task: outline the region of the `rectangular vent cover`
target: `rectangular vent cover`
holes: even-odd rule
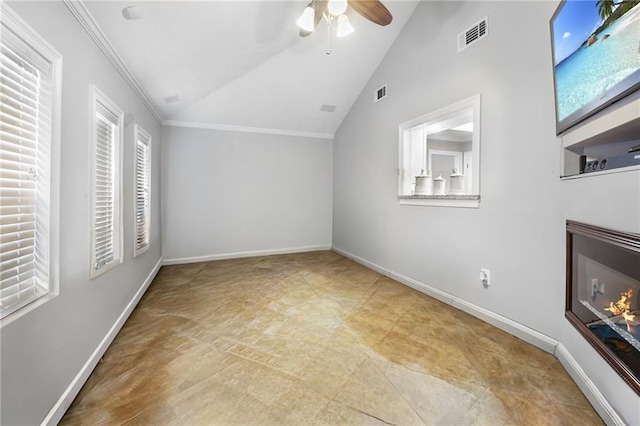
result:
[[[384,85],[375,91],[374,96],[374,103],[379,101],[386,97],[387,95],[387,86],[386,84]]]
[[[176,94],[177,95],[174,95],[163,98],[166,104],[168,104],[175,103],[180,101],[180,96]]]
[[[464,31],[458,35],[458,53],[465,49],[471,45],[484,38],[488,35],[488,16],[486,16],[478,22],[474,24]]]

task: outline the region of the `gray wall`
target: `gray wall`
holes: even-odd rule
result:
[[[238,253],[296,249],[331,245],[332,177],[332,140],[174,127],[163,127],[163,246],[165,260],[222,256]]]
[[[59,296],[2,328],[1,333],[2,360],[1,365],[1,424],[6,425],[35,425],[42,421],[87,361],[161,257],[160,228],[160,172],[159,125],[137,98],[62,2],[8,2],[9,6],[63,55],[61,168],[60,273]],[[90,177],[89,84],[95,84],[126,113],[124,153],[124,263],[94,280],[89,280],[90,226]],[[133,180],[134,161],[133,126],[135,121],[152,135],[152,206],[150,250],[133,260],[134,229]]]
[[[520,323],[560,341],[627,422],[640,424],[640,399],[564,319],[565,223],[567,218],[638,233],[640,229],[640,175],[638,171],[566,181],[559,180],[560,142],[555,135],[554,109],[549,20],[558,3],[551,2],[421,2],[337,132],[334,145],[334,246],[378,265],[437,288]],[[479,210],[398,205],[397,198],[398,124],[479,93],[482,97],[481,166],[481,204]],[[459,54],[456,50],[456,35],[488,14],[490,36]],[[484,289],[478,279],[480,267],[491,269],[492,287]],[[388,98],[375,104],[371,102],[373,90],[388,83]]]

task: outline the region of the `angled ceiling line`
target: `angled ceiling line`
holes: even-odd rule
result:
[[[186,121],[172,120],[166,120],[161,123],[164,126],[190,128],[212,130],[217,130],[237,132],[287,136],[302,137],[333,140],[335,134],[329,133],[322,133],[302,131],[253,127],[219,124]]]
[[[192,106],[205,99],[213,95],[220,90],[226,87],[248,75],[254,71],[258,69],[266,63],[272,60],[279,55],[292,48],[293,44],[292,46],[288,46],[272,56],[265,59],[261,62],[250,67],[249,69],[243,70],[243,72],[230,78],[225,81],[219,82],[213,90],[209,92],[205,93],[198,97],[192,100],[189,106]]]
[[[63,2],[80,23],[110,62],[121,76],[160,124],[164,119],[162,114],[155,104],[124,62],[81,0],[63,0]]]

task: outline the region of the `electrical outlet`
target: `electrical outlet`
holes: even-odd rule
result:
[[[489,269],[481,268],[480,271],[479,279],[483,286],[488,288],[491,284],[490,274],[490,270]]]
[[[605,289],[605,284],[604,282],[600,282],[599,279],[595,278],[591,280],[591,297],[595,299],[596,296],[600,295],[604,295]]]

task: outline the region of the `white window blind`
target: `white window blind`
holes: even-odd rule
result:
[[[50,236],[50,184],[52,131],[53,65],[8,26],[9,22],[3,19],[0,34],[0,246],[0,319],[5,317],[49,292],[50,288],[49,242]]]
[[[136,148],[135,165],[135,215],[136,219],[135,228],[135,240],[134,257],[144,252],[148,248],[149,242],[150,218],[150,182],[151,178],[150,174],[151,160],[151,136],[136,124],[135,131]]]
[[[122,112],[114,105],[100,92],[94,88],[95,101],[94,106],[94,160],[93,195],[92,278],[99,275],[122,261],[121,252],[122,238],[121,231],[121,205],[120,200],[121,174],[120,159],[122,135]]]

